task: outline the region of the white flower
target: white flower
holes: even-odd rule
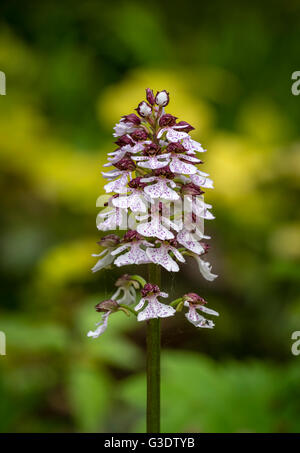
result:
[[[123,119],[121,119],[121,121],[115,125],[114,129],[115,131],[113,134],[114,137],[117,137],[132,133],[135,129],[135,128],[134,124],[130,122],[127,122]]]
[[[144,288],[149,286],[154,288],[154,292],[149,291],[147,295],[146,291],[142,290],[143,297],[135,308],[136,312],[137,311],[143,308],[146,302],[148,302],[147,306],[142,311],[138,313],[137,320],[139,321],[143,321],[155,318],[163,318],[175,315],[175,309],[172,307],[165,304],[159,302],[157,298],[160,297],[164,297],[164,298],[168,297],[168,293],[160,292],[159,288],[155,285],[147,284]]]
[[[164,91],[161,91],[156,94],[155,101],[158,106],[162,107],[166,106],[169,102],[169,94],[166,90],[162,90]]]
[[[124,229],[127,223],[127,218],[126,214],[128,209],[115,208],[113,205],[111,208],[104,209],[101,213],[98,214],[97,219],[97,226],[98,230],[103,231],[116,230],[117,228]],[[99,221],[103,219],[103,221]]]
[[[112,264],[113,260],[114,260],[114,256],[111,255],[111,250],[113,250],[113,248],[107,248],[100,253],[98,254],[92,254],[93,257],[104,257],[100,259],[99,259],[95,265],[92,269],[92,272],[95,272]]]
[[[151,115],[152,111],[151,107],[144,101],[142,101],[138,106],[137,110],[141,117],[147,117]]]
[[[130,305],[130,304],[135,302],[136,300],[136,292],[134,287],[132,286],[123,286],[118,288],[116,292],[113,294],[112,299],[117,301],[120,304],[125,304]],[[123,296],[119,297],[122,292],[123,292]]]
[[[158,241],[155,242],[160,244],[160,248],[147,248],[146,253],[152,263],[158,264],[162,266],[170,272],[179,272],[179,267],[175,260],[169,255],[169,252],[172,252],[177,259],[181,262],[185,262],[185,260],[181,253],[177,249],[176,247],[167,242],[166,243]]]
[[[114,264],[118,267],[131,264],[144,264],[149,263],[149,259],[145,251],[140,246],[150,247],[154,245],[145,240],[135,231],[129,230],[124,236],[123,240],[127,242],[111,252],[114,257],[124,251],[128,250],[127,252],[119,256],[115,259]]]
[[[177,192],[171,189],[176,187],[176,183],[173,181],[163,176],[152,176],[154,177],[144,178],[140,182],[151,182],[156,181],[156,183],[148,186],[144,188],[144,192],[148,195],[153,199],[160,198],[168,200],[178,200],[179,196]],[[171,188],[168,187],[169,184]]]
[[[96,330],[94,331],[89,331],[87,335],[88,337],[97,338],[102,334],[104,333],[104,332],[107,328],[108,322],[108,318],[111,313],[111,311],[108,311],[102,315],[102,319],[99,323],[95,324],[98,326]]]
[[[203,260],[198,256],[195,254],[191,255],[194,257],[197,262],[199,269],[200,272],[205,279],[209,281],[213,281],[214,279],[218,277],[218,275],[212,273],[211,270],[212,267],[210,263]]]
[[[213,189],[213,182],[209,177],[208,179],[208,174],[199,170],[194,174],[190,175],[187,177],[183,175],[180,176],[180,180],[184,182],[185,183],[189,183],[191,182],[200,187],[205,188]]]
[[[126,170],[120,170],[114,169],[116,170],[112,170],[109,172],[102,172],[102,175],[107,179],[111,180],[111,182],[107,183],[104,187],[106,193],[110,193],[114,192],[119,193],[125,193],[127,189],[127,184],[129,181],[131,177],[131,172]]]
[[[146,212],[148,207],[148,205],[147,201],[149,201],[147,195],[146,197],[140,189],[131,189],[129,194],[122,196],[117,197],[112,200],[112,204],[116,207],[121,208],[129,208],[134,212]]]
[[[160,154],[162,155],[144,156],[133,156],[132,159],[138,162],[138,166],[143,168],[152,169],[152,170],[162,168],[166,166],[169,162],[169,154]]]
[[[210,220],[215,218],[213,214],[208,210],[213,207],[209,204],[205,203],[202,196],[195,196],[185,195],[184,200],[184,207],[185,213],[194,213],[197,217],[202,218],[208,220]]]
[[[197,172],[197,168],[194,164],[195,163],[199,163],[199,159],[198,159],[194,157],[183,154],[172,153],[170,157],[171,161],[169,165],[171,171],[174,173],[191,175],[196,173]],[[189,161],[193,163],[193,164],[191,164],[184,161]]]
[[[206,308],[203,304],[191,303],[188,302],[188,301],[184,301],[184,306],[189,307],[189,311],[185,315],[189,322],[191,322],[194,326],[204,328],[214,328],[214,324],[212,320],[208,320],[198,313],[198,311],[201,311],[208,314],[216,316],[220,315],[215,311],[211,309]]]
[[[192,232],[187,229],[184,228],[177,234],[176,239],[179,244],[183,245],[185,248],[193,252],[198,255],[202,254],[205,250],[202,245],[199,241],[199,236],[201,239],[206,236],[202,235],[200,237],[196,232]],[[206,238],[208,238],[207,235]]]
[[[174,235],[169,229],[164,226],[165,223],[170,226],[177,227],[172,221],[161,215],[159,210],[154,206],[152,206],[150,218],[150,221],[145,223],[140,223],[137,227],[137,231],[142,235],[148,237],[155,237],[162,240],[166,240],[173,239]],[[145,220],[149,217],[148,213],[147,215],[137,217],[138,220]]]
[[[128,144],[113,152],[109,153],[108,152],[108,156],[113,156],[108,158],[108,163],[104,164],[104,167],[110,166],[118,162],[128,153],[134,154],[143,150],[144,146],[142,142],[138,142],[132,146]]]
[[[109,316],[120,308],[118,303],[114,300],[110,299],[99,303],[95,307],[97,312],[100,312],[104,314],[102,314],[102,318],[100,322],[96,324],[97,328],[95,331],[89,331],[87,335],[89,337],[96,338],[100,336],[106,330]]]

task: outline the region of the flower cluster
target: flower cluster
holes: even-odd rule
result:
[[[138,275],[132,276],[125,274],[116,281],[115,285],[119,288],[110,299],[103,301],[96,305],[95,311],[103,313],[101,321],[97,325],[96,330],[87,332],[89,337],[97,338],[107,329],[109,315],[118,311],[122,311],[129,316],[129,310],[134,313],[137,312],[137,321],[144,321],[155,318],[163,318],[173,316],[177,311],[181,311],[183,307],[189,308],[185,315],[188,320],[196,327],[209,328],[213,328],[214,324],[211,320],[207,320],[200,312],[218,316],[217,312],[204,306],[207,302],[201,297],[194,293],[189,293],[174,301],[168,305],[159,301],[158,298],[168,298],[168,294],[161,291],[159,287],[155,284],[147,283]],[[136,290],[139,290],[142,296],[137,305],[133,309],[130,307],[136,303]]]
[[[199,170],[198,165],[203,163],[198,155],[206,150],[188,134],[195,128],[188,123],[166,112],[165,108],[169,103],[169,93],[164,90],[155,94],[148,88],[146,92],[146,101],[140,102],[135,113],[125,114],[114,128],[116,150],[108,154],[108,161],[104,166],[113,168],[102,173],[107,182],[104,187],[106,192],[110,197],[103,211],[99,214],[97,227],[101,231],[122,230],[125,218],[130,220],[132,226],[122,235],[108,234],[98,242],[102,249],[98,255],[99,259],[92,270],[95,271],[112,266],[120,267],[124,265],[153,263],[162,267],[171,272],[179,272],[179,263],[184,263],[186,255],[196,259],[200,272],[205,279],[212,281],[218,276],[211,272],[211,264],[202,258],[209,249],[203,227],[204,220],[214,218],[210,211],[211,206],[204,202],[204,189],[214,188],[208,174]],[[175,309],[158,301],[158,297],[168,297],[156,286],[145,282],[140,289],[142,297],[136,308],[139,321],[157,317],[173,316]],[[113,295],[103,316],[103,323],[96,331],[101,333],[106,326],[109,314],[120,309],[119,304],[132,303],[137,286],[123,276],[124,282],[119,283],[117,292]],[[198,327],[213,327],[213,323],[204,320],[199,311],[215,314],[205,309],[203,299],[191,300],[187,296],[177,303],[190,307],[186,318]]]

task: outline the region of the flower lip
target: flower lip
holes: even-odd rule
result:
[[[165,114],[160,117],[159,124],[162,127],[171,127],[175,125],[176,121],[177,118],[174,116],[170,114]]]
[[[99,245],[105,247],[112,247],[116,245],[120,242],[120,237],[114,234],[110,234],[101,238],[101,240],[96,243]]]
[[[146,91],[146,95],[147,101],[150,103],[148,104],[154,105],[155,103],[155,97],[152,90],[149,88],[147,88]]]
[[[147,156],[151,156],[156,155],[160,152],[160,146],[152,142],[152,143],[149,144],[145,146],[144,151],[143,149],[143,154]]]
[[[123,119],[127,122],[133,123],[134,124],[138,126],[139,124],[140,126],[141,120],[136,114],[132,113],[132,114],[122,116]]]
[[[139,189],[143,189],[146,185],[147,187],[147,183],[143,182],[141,182],[142,177],[137,177],[133,179],[128,183],[128,185],[130,188]]]
[[[193,183],[188,183],[181,186],[181,193],[185,195],[200,195],[204,193],[205,193],[200,187]]]
[[[167,166],[156,169],[153,170],[153,174],[156,176],[164,176],[169,179],[173,179],[175,176],[175,174],[170,170],[169,165],[165,165]]]
[[[169,102],[169,92],[165,91],[167,90],[161,90],[163,91],[157,92],[155,99],[156,104],[161,107],[165,107]]]
[[[126,135],[124,135],[120,137],[114,142],[120,147],[127,145],[133,145],[134,143],[131,138]]]
[[[147,283],[141,291],[142,296],[145,297],[150,294],[158,294],[160,293],[160,289],[157,285],[149,283]]]
[[[180,126],[180,131],[189,133],[190,131],[196,129],[188,123],[184,121],[179,121],[181,122],[176,123],[175,127]],[[184,126],[186,127],[181,127]]]
[[[145,129],[140,128],[131,133],[130,136],[134,139],[132,140],[139,141],[143,141],[147,139],[148,138],[148,134]]]
[[[114,300],[110,299],[101,302],[96,305],[95,308],[97,312],[102,312],[115,311],[117,310],[119,306],[117,302]]]
[[[133,171],[136,167],[135,163],[132,160],[129,156],[124,156],[124,157],[114,164],[114,166],[120,170],[124,170]]]
[[[135,230],[128,230],[125,234],[123,238],[123,241],[126,242],[130,242],[134,240],[141,240],[142,238],[142,236]]]
[[[169,144],[166,149],[168,151],[166,152],[177,153],[185,153],[186,151],[185,147],[179,142],[173,142]]]
[[[207,304],[207,301],[203,298],[197,294],[195,293],[188,293],[183,296],[183,300],[188,302],[191,304],[202,305]]]

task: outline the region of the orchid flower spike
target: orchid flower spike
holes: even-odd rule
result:
[[[191,137],[190,132],[195,128],[187,122],[166,111],[170,102],[169,92],[164,89],[156,92],[147,87],[145,99],[140,102],[134,112],[123,115],[114,128],[115,148],[108,156],[102,176],[107,180],[104,189],[109,198],[104,208],[97,216],[97,229],[102,232],[109,232],[98,241],[101,248],[100,253],[93,255],[99,259],[92,268],[93,272],[103,269],[117,269],[123,266],[146,264],[159,266],[169,272],[179,272],[181,266],[186,263],[188,257],[194,258],[193,264],[205,280],[212,282],[217,276],[212,270],[212,265],[203,257],[208,253],[209,245],[203,241],[211,238],[204,234],[204,221],[215,219],[210,206],[204,200],[205,191],[213,188],[213,183],[208,174],[198,168],[204,162],[199,158],[205,151],[202,145]],[[89,336],[96,338],[106,329],[110,314],[122,309],[137,316],[137,321],[146,321],[153,318],[172,317],[176,312],[172,304],[163,303],[158,299],[169,297],[158,286],[144,280],[140,277],[124,274],[115,282],[116,289],[105,305],[98,304],[103,313],[102,319],[95,332],[89,332]],[[188,293],[182,298],[177,311],[187,308],[186,318],[197,327],[213,327],[213,322],[204,318],[202,313],[217,315],[214,311],[206,308],[204,299],[194,293]]]

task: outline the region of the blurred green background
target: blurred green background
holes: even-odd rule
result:
[[[0,243],[1,287],[0,329],[7,334],[7,356],[0,356],[0,432],[132,432],[145,430],[145,327],[119,313],[114,316],[105,335],[97,340],[87,339],[86,334],[99,318],[93,309],[96,303],[111,294],[114,280],[125,271],[136,272],[137,268],[104,271],[93,275],[90,270],[95,261],[91,254],[97,252],[96,199],[103,191],[103,180],[100,173],[107,152],[113,151],[112,128],[121,115],[130,113],[143,98],[145,88],[166,89],[172,94],[168,111],[196,126],[192,135],[208,149],[203,170],[210,172],[216,189],[206,193],[206,201],[213,204],[216,220],[207,223],[206,230],[212,237],[208,258],[219,277],[213,284],[200,278],[193,262],[188,262],[179,275],[164,275],[165,289],[174,297],[189,291],[199,292],[220,315],[214,330],[196,329],[181,315],[163,322],[162,395],[162,430],[166,432],[300,432],[300,358],[291,354],[291,332],[300,329],[299,269],[300,241],[300,222],[297,215],[300,161],[299,107],[300,98],[291,94],[291,73],[299,69],[299,39],[300,9],[298,1],[205,2],[159,1],[144,4],[139,1],[29,1],[24,3],[11,0],[1,5],[0,50],[0,69],[7,74],[7,95],[0,97],[0,146],[2,210]]]

